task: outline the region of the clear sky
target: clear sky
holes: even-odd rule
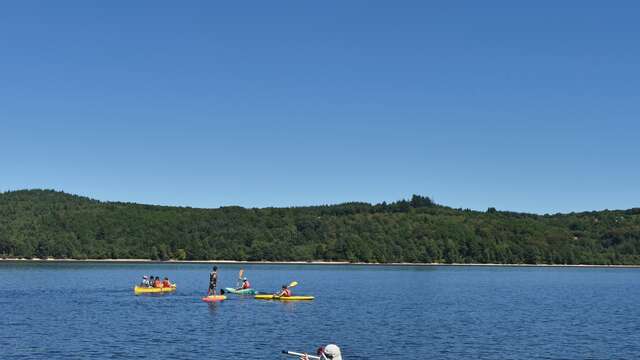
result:
[[[636,1],[537,1],[528,3],[509,1],[187,1],[24,1],[2,2],[0,14],[0,191],[30,188],[52,188],[104,200],[204,207],[232,205],[251,207],[323,204],[349,201],[390,202],[416,193],[430,196],[444,205],[483,210],[491,206],[500,209],[541,213],[640,207],[640,4]]]

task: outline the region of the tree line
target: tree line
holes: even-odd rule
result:
[[[23,190],[0,193],[0,257],[99,259],[143,258],[157,260],[239,260],[262,261],[309,261],[314,260],[377,263],[405,262],[412,263],[612,264],[640,264],[640,209],[544,215],[499,211],[491,207],[485,212],[451,208],[434,203],[430,198],[418,195],[392,203],[371,204],[358,202],[321,206],[282,208],[244,208],[235,206],[210,209],[145,205],[130,203],[104,202],[51,190]]]

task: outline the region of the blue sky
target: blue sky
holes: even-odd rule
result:
[[[483,210],[490,206],[507,210],[547,213],[640,206],[640,95],[640,23],[638,2],[562,1],[540,1],[525,7],[515,2],[337,1],[312,2],[294,1],[191,2],[149,1],[32,1],[4,2],[0,8],[0,191],[29,188],[52,188],[105,200],[202,207],[215,207],[233,204],[250,207],[306,205],[356,201],[393,201],[419,192],[445,205]]]

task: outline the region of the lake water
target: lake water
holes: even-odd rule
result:
[[[312,351],[322,344],[333,342],[342,347],[344,360],[358,359],[640,359],[640,269],[461,267],[417,267],[242,265],[257,290],[272,291],[293,280],[300,281],[293,293],[316,295],[313,302],[285,303],[233,297],[222,303],[208,304],[199,300],[207,290],[209,264],[60,264],[1,263],[0,268],[0,359],[128,359],[132,358],[177,359],[285,359],[280,350]],[[134,296],[132,287],[144,274],[167,275],[179,285],[177,293],[161,296]],[[240,265],[221,265],[219,285],[234,285]]]

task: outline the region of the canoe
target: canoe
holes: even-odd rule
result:
[[[172,286],[167,288],[168,287],[159,288],[147,287],[143,287],[135,286],[134,288],[134,292],[135,294],[156,293],[163,293],[174,292],[176,289],[176,284],[172,284]]]
[[[226,300],[226,296],[222,295],[211,295],[202,298],[202,301],[207,302],[216,302]]]
[[[270,295],[264,294],[266,295],[255,295],[255,299],[264,300],[270,300],[291,301],[301,301],[312,300],[315,298],[312,296],[297,296],[283,297],[279,297],[274,295]]]
[[[224,288],[223,290],[227,293],[239,295],[255,295],[259,292],[254,289],[248,288],[250,289],[242,289],[238,290],[234,288]]]

